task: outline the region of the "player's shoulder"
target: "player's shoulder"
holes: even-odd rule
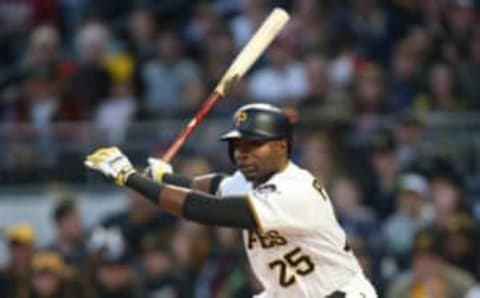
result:
[[[312,174],[308,171],[300,167],[291,161],[288,166],[280,172],[275,175],[268,181],[263,185],[272,185],[271,189],[273,187],[280,193],[291,194],[293,193],[306,195],[310,194],[317,195],[320,187],[318,182]]]
[[[286,185],[284,186],[293,185],[297,187],[300,185],[308,185],[312,183],[314,179],[313,175],[308,171],[300,167],[295,163],[290,161],[288,165],[281,171],[272,177],[271,182],[275,184]]]
[[[247,181],[240,171],[236,170],[233,174],[226,177],[222,180],[222,184],[224,185],[228,185],[236,183],[247,183]]]
[[[251,188],[251,183],[247,181],[240,171],[236,171],[231,175],[224,178],[221,182],[218,189],[218,194],[223,196],[227,195],[244,194],[248,192]]]

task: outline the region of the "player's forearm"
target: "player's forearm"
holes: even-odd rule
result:
[[[163,183],[177,186],[187,188],[192,188],[192,185],[194,180],[191,178],[183,175],[172,173],[167,173],[163,175],[162,181]]]
[[[215,194],[221,181],[225,176],[225,175],[217,173],[212,174],[204,175],[193,178],[194,179],[178,174],[165,174],[162,179],[164,183],[177,186],[191,189],[212,194]]]
[[[139,174],[133,174],[127,180],[126,185],[139,193],[156,204],[162,209],[175,215],[204,224],[214,225],[247,229],[253,229],[257,227],[253,214],[248,205],[247,199],[242,197],[229,198],[225,199],[218,199],[206,193],[195,192],[190,189],[173,186],[165,184],[157,183]]]

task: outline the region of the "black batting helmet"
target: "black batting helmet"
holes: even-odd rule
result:
[[[288,154],[290,157],[291,149],[292,125],[286,114],[281,109],[270,104],[262,103],[252,103],[241,107],[234,113],[234,128],[222,136],[220,140],[225,141],[229,141],[236,139],[261,140],[265,140],[286,139],[288,144]],[[230,141],[229,145],[229,155],[233,162],[233,147]]]
[[[221,140],[244,139],[256,140],[287,139],[291,139],[292,129],[292,125],[284,112],[280,109],[270,104],[260,103],[255,103],[242,106],[234,113],[234,128],[225,134],[220,138]]]

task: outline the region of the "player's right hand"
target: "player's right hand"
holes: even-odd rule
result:
[[[162,182],[165,174],[172,174],[173,170],[172,166],[168,163],[162,160],[157,158],[150,157],[147,159],[149,166],[147,169],[147,175],[151,176],[152,179],[158,182]]]
[[[84,163],[88,167],[94,170],[98,171],[102,173],[107,177],[113,179],[116,184],[120,186],[124,186],[129,176],[136,172],[133,166],[127,157],[116,147],[110,147],[106,148],[102,148],[98,149],[92,154],[88,155]]]

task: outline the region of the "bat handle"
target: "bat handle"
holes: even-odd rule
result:
[[[205,103],[199,111],[194,116],[189,123],[179,135],[174,142],[168,149],[166,153],[162,156],[162,160],[166,162],[170,163],[195,129],[200,125],[208,115],[223,97],[223,95],[215,91],[209,96],[209,97]]]

